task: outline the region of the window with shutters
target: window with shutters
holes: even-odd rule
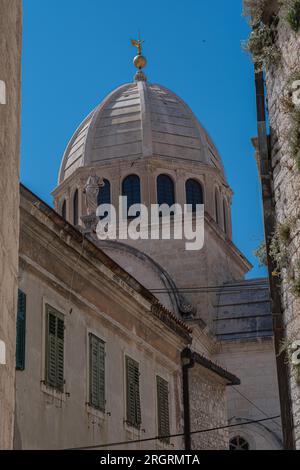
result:
[[[139,429],[141,424],[141,415],[140,398],[139,379],[140,375],[139,370],[139,364],[134,360],[127,356],[126,357],[126,398],[127,408],[126,412],[127,416],[127,424],[134,427]]]
[[[105,411],[105,343],[97,337],[90,333],[89,336],[89,405],[96,409],[101,411]]]
[[[16,322],[16,370],[25,370],[25,340],[26,318],[26,294],[20,290],[18,292],[17,321]]]
[[[52,387],[58,391],[63,392],[64,386],[64,319],[62,315],[54,309],[48,305],[46,307],[47,322],[46,327],[46,379],[45,381],[47,385]]]
[[[157,377],[157,402],[158,424],[158,436],[163,442],[170,443],[170,437],[165,437],[170,435],[169,409],[169,386],[167,381],[158,376]]]

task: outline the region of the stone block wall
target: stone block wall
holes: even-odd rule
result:
[[[227,425],[226,387],[220,380],[219,386],[216,382],[215,377],[198,365],[196,364],[194,368],[190,370],[190,394],[191,432],[225,426]],[[228,428],[212,431],[200,432],[192,435],[192,449],[201,450],[227,450],[229,446]]]
[[[291,234],[286,244],[288,256],[288,269],[282,269],[282,298],[287,336],[288,341],[295,339],[300,339],[300,298],[292,292],[292,279],[299,277],[300,247],[300,222],[299,218],[300,212],[300,174],[296,162],[292,157],[290,136],[291,122],[290,114],[285,111],[282,99],[292,89],[288,85],[293,73],[300,71],[300,31],[294,32],[286,20],[286,16],[281,9],[278,15],[279,22],[276,27],[276,44],[281,54],[280,64],[268,67],[266,74],[266,82],[271,140],[274,197],[276,219],[279,224],[291,223]],[[295,437],[297,448],[300,449],[300,385],[297,379],[297,372],[295,368],[290,366],[290,382],[293,406],[294,424]]]
[[[0,80],[2,84],[2,97],[0,107],[0,340],[5,343],[6,355],[6,364],[0,365],[0,449],[8,449],[12,447],[13,433],[13,422],[15,387],[15,335],[16,327],[15,322],[17,293],[18,251],[19,227],[19,158],[20,136],[20,56],[21,52],[22,4],[21,0],[0,0]],[[4,98],[4,83],[6,91]]]

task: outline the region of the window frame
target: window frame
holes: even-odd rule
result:
[[[132,218],[128,216],[129,208],[136,204],[142,205],[141,204],[141,194],[142,196],[141,187],[141,179],[139,175],[133,173],[128,175],[122,180],[122,196],[127,196],[127,206],[126,217],[128,218]],[[125,189],[124,189],[126,182],[131,178],[135,178],[138,183],[138,193],[133,196],[130,201],[128,195],[128,191],[126,195],[125,193]],[[133,193],[132,189],[131,190]]]
[[[171,424],[170,401],[170,385],[169,381],[164,378],[160,375],[156,373],[156,378],[155,382],[156,386],[156,402],[157,424],[157,435],[160,441],[167,444],[170,444],[170,437],[163,437],[166,436],[170,436],[171,432]],[[160,408],[159,387],[159,383],[160,381],[162,385],[166,385],[167,391],[167,427],[168,429],[166,433],[161,433],[160,431],[162,426],[161,425],[160,415],[161,411]]]
[[[16,324],[16,370],[21,371],[25,370],[26,346],[26,319],[27,299],[27,294],[20,289],[18,289],[17,313]],[[22,296],[24,300],[23,318],[20,319],[21,312],[20,314],[20,297]],[[22,334],[21,342],[22,346],[21,355],[21,360],[19,357],[20,352],[19,347],[18,338],[20,334]],[[20,321],[24,322],[23,323],[21,333],[19,332],[20,325]]]
[[[186,204],[191,204],[193,208],[193,213],[197,212],[196,211],[196,205],[203,205],[204,203],[204,191],[203,184],[198,181],[198,180],[194,178],[190,178],[185,181],[185,192]],[[197,202],[193,201],[192,203],[188,201],[188,184],[191,183],[192,183],[196,185],[200,189],[201,201],[202,202]]]
[[[72,201],[72,210],[73,212],[72,217],[73,225],[76,226],[79,224],[79,192],[78,188],[74,191]]]
[[[176,191],[174,179],[168,174],[166,173],[160,173],[156,178],[156,194],[158,207],[164,204],[166,204],[170,207],[172,207],[175,203],[176,205]],[[171,184],[172,182],[172,195],[171,193],[172,199],[172,203],[165,201],[169,198],[162,198],[165,200],[161,203],[160,198],[159,190],[160,192],[160,187],[159,180],[162,178],[166,178]]]
[[[131,356],[126,353],[124,357],[125,369],[125,408],[126,406],[125,413],[125,417],[126,415],[125,421],[126,425],[134,429],[139,430],[141,429],[142,421],[142,417],[141,394],[141,383],[140,378],[141,374],[140,369],[140,363],[135,359]],[[128,369],[127,367],[128,361],[132,361],[133,364],[137,366],[138,372],[138,408],[137,406],[138,411],[136,415],[132,421],[129,416],[129,401],[128,392],[129,388],[128,375]],[[136,402],[135,405],[136,408]],[[136,396],[136,391],[135,394]]]
[[[92,331],[88,331],[88,357],[87,368],[88,372],[87,376],[88,388],[88,401],[87,403],[89,407],[100,412],[105,413],[106,409],[106,342],[100,337]],[[91,377],[92,372],[91,363],[91,338],[95,338],[103,347],[103,353],[104,357],[103,366],[104,364],[103,371],[103,380],[104,384],[103,391],[103,406],[98,406],[93,403],[91,399],[92,388],[91,383],[92,375]]]
[[[45,362],[44,363],[45,366],[44,371],[44,382],[46,386],[59,393],[64,393],[65,383],[65,365],[66,343],[66,337],[65,332],[66,328],[65,323],[65,315],[58,310],[47,302],[45,305],[45,353],[44,357]],[[49,320],[50,314],[54,315],[59,320],[63,322],[63,354],[62,369],[63,379],[61,384],[52,382],[48,375],[49,369]],[[56,373],[57,376],[57,370]]]

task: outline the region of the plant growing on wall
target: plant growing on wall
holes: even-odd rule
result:
[[[251,22],[255,23],[259,21],[261,21],[263,14],[267,1],[268,0],[244,0],[243,5],[244,10],[243,11],[244,16],[250,17],[251,18]]]
[[[282,15],[290,27],[294,32],[298,32],[300,25],[300,0],[280,0],[280,4],[282,11]]]
[[[291,156],[295,161],[297,167],[300,173],[300,104],[298,104],[299,98],[295,99],[295,92],[300,94],[297,90],[297,85],[300,90],[300,69],[292,73],[287,82],[284,91],[284,95],[281,100],[282,107],[284,112],[290,117],[290,128],[287,134],[287,139],[290,151]]]
[[[257,72],[261,71],[266,67],[279,64],[281,58],[281,54],[276,44],[275,37],[276,39],[276,28],[273,23],[271,24],[266,24],[263,20],[263,14],[267,6],[268,0],[244,0],[244,15],[250,17],[250,26],[253,28],[247,41],[243,42],[243,47],[247,52],[251,53],[254,64]]]
[[[264,69],[264,67],[268,67],[272,65],[278,65],[280,61],[281,57],[280,51],[276,45],[274,40],[275,34],[274,27],[266,25],[260,21],[252,25],[253,29],[247,41],[243,45],[244,50],[251,53],[253,61],[255,65],[256,71],[258,72]]]
[[[267,266],[267,255],[266,244],[264,240],[263,240],[258,247],[254,252],[254,256],[255,256],[258,258],[259,262],[259,267],[262,267]]]
[[[287,269],[289,265],[289,259],[287,247],[290,240],[291,235],[291,231],[295,221],[294,219],[290,218],[285,221],[285,222],[277,224],[273,237],[271,242],[269,255],[271,256],[274,262],[275,266],[275,272],[272,274],[275,276],[280,276],[283,269]]]

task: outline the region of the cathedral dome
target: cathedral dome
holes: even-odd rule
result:
[[[160,85],[147,83],[145,80],[123,85],[112,92],[89,114],[76,131],[65,150],[59,174],[59,184],[73,174],[77,168],[88,166],[96,167],[97,165],[118,159],[134,159],[158,156],[170,159],[202,163],[216,168],[224,174],[222,162],[217,150],[209,136],[186,103],[181,100],[177,95]]]

